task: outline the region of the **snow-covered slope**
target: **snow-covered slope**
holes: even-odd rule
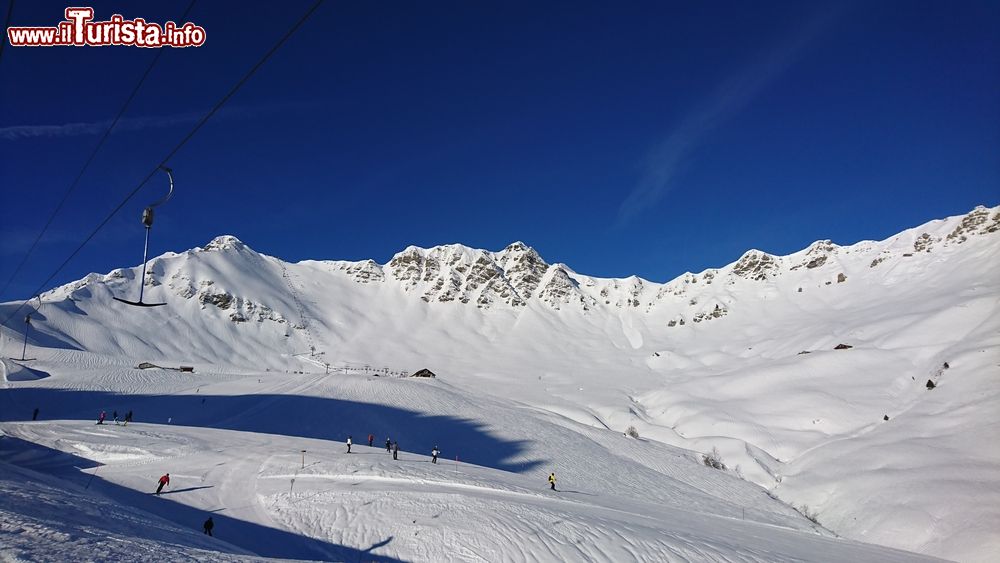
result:
[[[42,361],[39,369],[61,364],[66,373],[48,378],[47,383],[6,390],[4,416],[14,418],[34,404],[42,406],[41,421],[4,423],[0,452],[11,465],[0,464],[0,490],[12,493],[0,502],[5,524],[0,533],[1,552],[32,560],[118,558],[128,549],[128,560],[232,560],[245,550],[264,557],[342,561],[686,561],[917,560],[915,555],[838,539],[755,486],[705,466],[688,451],[568,422],[548,413],[459,390],[443,382],[366,376],[267,373],[249,376],[161,373],[162,378],[144,378],[135,370],[94,359],[90,368]],[[87,417],[94,408],[135,412],[133,424],[95,426]],[[389,436],[401,445],[397,461],[379,445],[369,448],[363,437],[367,431]],[[192,535],[210,514],[215,519],[217,545]],[[169,471],[172,482],[160,498],[149,495],[159,475]],[[442,462],[434,466],[426,454],[434,444],[443,447]],[[559,491],[550,492],[544,484],[549,471],[558,474]],[[343,440],[351,433],[357,444],[348,455]]]
[[[143,361],[237,375],[264,371],[324,373],[328,362],[336,373],[409,372],[428,366],[465,398],[492,397],[579,436],[619,436],[630,425],[652,441],[705,453],[717,447],[730,474],[738,474],[815,515],[822,524],[844,536],[950,558],[981,561],[1000,548],[1000,447],[991,439],[1000,427],[1000,316],[1000,209],[977,208],[967,215],[934,221],[887,239],[840,246],[824,240],[787,257],[751,250],[732,264],[658,284],[641,278],[605,279],[578,274],[563,264],[550,264],[521,242],[494,253],[456,245],[405,249],[387,262],[304,261],[294,265],[256,252],[232,236],[219,237],[202,248],[152,259],[144,299],[168,304],[154,309],[127,308],[111,296],[137,298],[138,267],[96,275],[46,293],[34,318],[29,353],[54,366],[122,362],[122,368]],[[122,392],[156,393],[146,372],[131,372],[113,385]],[[72,386],[72,379],[52,377],[7,385]],[[515,460],[484,459],[492,468],[518,472]],[[662,474],[654,460],[639,456],[637,464]],[[538,455],[539,466],[558,464],[556,454]],[[12,343],[20,324],[14,320],[3,329]],[[21,303],[0,304],[2,318]],[[588,469],[604,474],[607,458]],[[613,488],[618,475],[600,483]]]
[[[0,559],[7,561],[83,561],[89,560],[181,562],[213,560],[237,562],[262,560],[241,548],[212,540],[193,530],[131,507],[125,507],[99,495],[91,494],[82,487],[5,462],[0,462],[0,539]]]

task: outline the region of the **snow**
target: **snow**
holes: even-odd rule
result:
[[[546,262],[522,242],[495,253],[456,245],[405,249],[385,266],[373,262],[309,261],[292,264],[257,253],[233,236],[218,237],[203,248],[152,259],[145,295],[167,307],[128,310],[110,298],[137,294],[138,267],[95,275],[44,294],[29,336],[29,363],[3,359],[0,395],[0,485],[3,495],[0,556],[28,559],[90,559],[104,550],[153,561],[153,548],[179,560],[259,557],[332,560],[728,560],[917,560],[922,555],[987,562],[1000,546],[1000,445],[988,438],[1000,431],[1000,314],[1000,209],[978,208],[969,214],[929,223],[887,239],[840,246],[824,240],[788,257],[749,251],[736,262],[661,284],[637,278],[601,279]],[[361,444],[368,434],[400,441],[401,460]],[[20,320],[1,328],[7,357],[20,357]],[[93,425],[98,411],[136,412],[129,426]],[[158,499],[149,495],[158,475],[170,471],[174,491]],[[383,377],[426,367],[438,374],[436,381]],[[700,454],[718,449],[728,470],[705,468]],[[166,369],[134,369],[140,362],[196,368],[194,374]],[[206,540],[199,525],[214,513],[218,539]],[[116,507],[134,522],[92,518]],[[562,492],[548,492],[544,478],[554,470]],[[428,463],[434,445],[443,448],[441,465]],[[345,454],[346,436],[353,435],[356,453]],[[80,541],[87,529],[107,539]],[[627,426],[637,427],[639,440],[622,435]],[[21,303],[0,304],[4,318]],[[819,527],[799,512],[817,515]]]
[[[0,474],[40,487],[54,476],[66,482],[64,498],[49,490],[52,503],[75,503],[80,496],[90,502],[70,523],[44,522],[51,541],[33,542],[20,535],[17,549],[30,558],[62,558],[76,552],[85,557],[108,546],[57,539],[80,535],[79,528],[118,531],[108,512],[143,521],[131,526],[132,541],[146,545],[162,542],[179,555],[207,545],[190,536],[209,513],[215,517],[217,538],[260,556],[293,559],[348,560],[371,557],[380,560],[560,561],[575,560],[803,560],[820,553],[878,561],[915,560],[913,555],[836,539],[754,486],[701,465],[684,450],[584,427],[577,430],[551,415],[465,394],[442,383],[357,376],[263,374],[234,379],[205,373],[190,382],[194,388],[163,395],[119,394],[100,367],[72,374],[77,391],[69,396],[58,387],[27,389],[9,395],[15,405],[42,404],[53,421],[6,423],[0,448],[14,466],[3,465]],[[95,423],[70,416],[86,409],[79,404],[111,404],[125,402],[139,419],[128,426]],[[384,448],[356,444],[348,455],[340,438],[346,430],[357,436],[372,426],[381,441],[387,427],[401,446],[400,460],[394,462]],[[40,512],[30,501],[6,499],[3,509],[13,528],[25,529]],[[431,464],[422,444],[428,435],[454,446],[460,460],[449,459],[448,445],[438,466]],[[171,472],[171,484],[160,498],[150,495],[161,473]],[[559,479],[559,492],[547,491],[544,477],[554,469]],[[551,444],[560,444],[561,459],[541,464]],[[410,409],[418,405],[452,414],[433,416]],[[535,436],[535,440],[514,440],[517,433]],[[236,548],[224,546],[219,556],[233,553]],[[325,440],[294,434],[325,435]],[[381,396],[383,403],[364,403]]]

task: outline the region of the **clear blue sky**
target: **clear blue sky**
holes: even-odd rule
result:
[[[996,1],[819,3],[815,2],[327,2],[305,26],[171,163],[177,174],[177,195],[159,210],[151,241],[151,255],[202,245],[218,234],[235,234],[257,250],[289,260],[374,258],[382,263],[410,243],[425,246],[454,242],[493,250],[522,239],[548,259],[600,277],[638,275],[657,281],[734,261],[749,247],[787,254],[825,237],[844,244],[885,237],[928,220],[1000,203],[1000,5]],[[4,283],[99,138],[100,124],[113,118],[154,53],[129,47],[28,49],[7,47],[0,60],[0,281]],[[207,29],[206,46],[167,52],[24,270],[0,300],[25,298],[193,125],[191,116],[208,110],[306,8],[308,2],[201,2],[187,18]],[[140,210],[166,187],[158,177],[56,279],[57,284],[141,261]],[[161,22],[179,17],[188,1],[148,3],[93,2],[99,20],[116,13]],[[20,0],[15,6],[13,25],[55,25],[66,3]]]

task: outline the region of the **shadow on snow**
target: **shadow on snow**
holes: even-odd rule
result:
[[[140,510],[199,532],[207,514],[211,514],[215,523],[215,539],[222,540],[209,546],[220,552],[241,555],[230,547],[235,546],[264,557],[293,559],[396,562],[400,560],[371,553],[375,549],[385,546],[393,540],[391,536],[363,550],[335,544],[229,517],[216,511],[205,511],[108,482],[95,475],[101,464],[84,458],[12,437],[8,436],[0,440],[0,458],[17,466],[62,478],[121,504],[121,510]],[[168,538],[154,537],[149,538],[196,549],[206,549],[206,543],[199,543],[201,535],[194,535],[189,537],[173,535]],[[81,470],[93,468],[86,474]]]
[[[377,404],[347,401],[338,399],[292,395],[127,395],[107,392],[33,388],[15,388],[2,391],[8,398],[0,416],[3,421],[30,421],[34,407],[41,409],[39,419],[77,419],[95,421],[99,412],[104,409],[108,416],[105,425],[109,424],[114,410],[122,418],[130,409],[134,414],[133,424],[147,422],[233,430],[337,441],[329,446],[333,452],[346,451],[345,439],[351,435],[356,445],[367,443],[367,434],[376,435],[375,446],[383,446],[387,437],[399,443],[400,454],[411,453],[428,456],[433,447],[440,446],[443,459],[454,460],[514,472],[527,472],[543,462],[519,457],[526,448],[524,443],[501,439],[488,432],[480,422],[442,414],[428,414]]]

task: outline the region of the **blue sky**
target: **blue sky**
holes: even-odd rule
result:
[[[764,2],[329,2],[302,29],[173,160],[178,192],[157,214],[150,254],[199,246],[219,234],[235,234],[257,250],[287,259],[387,259],[406,246],[456,242],[496,250],[517,239],[534,246],[547,259],[599,277],[637,274],[656,281],[732,262],[751,247],[783,255],[826,237],[843,244],[884,237],[924,221],[1000,203],[1000,5],[995,2]],[[187,17],[208,32],[204,47],[167,51],[28,263],[0,300],[26,298],[89,232],[304,11],[308,2],[201,2]],[[0,58],[0,281],[5,282],[155,53],[129,47],[28,49],[7,47]],[[53,285],[141,261],[141,209],[165,190],[164,178],[155,178],[57,277]],[[149,3],[93,2],[98,20],[115,13],[160,22],[178,18],[188,1]],[[12,25],[55,25],[67,4],[16,2]]]

